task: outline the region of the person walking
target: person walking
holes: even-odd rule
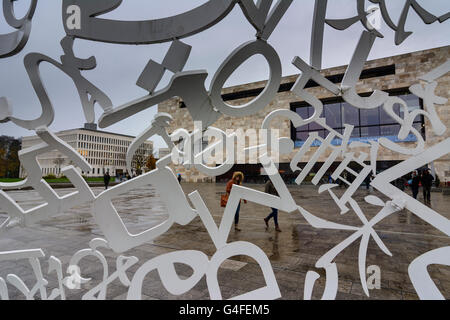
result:
[[[372,193],[373,191],[373,186],[371,184],[372,182],[375,178],[376,177],[372,174],[370,174],[369,183],[369,192]]]
[[[228,182],[226,186],[226,191],[228,197],[230,195],[233,184],[241,185],[244,179],[244,176],[242,172],[237,171],[233,173],[232,179]],[[241,201],[239,201],[238,207],[237,207],[235,215],[235,231],[242,231],[240,230],[242,229],[238,228],[239,218],[240,207]],[[248,201],[244,200],[244,204]]]
[[[417,199],[418,191],[419,191],[420,177],[417,172],[418,171],[413,171],[412,176],[411,182],[411,186],[412,194],[414,199]]]
[[[366,190],[369,190],[370,188],[371,178],[371,174],[368,174],[365,179],[364,182],[366,186]]]
[[[430,200],[431,194],[431,189],[434,178],[430,173],[429,169],[426,169],[423,174],[421,180],[423,191],[424,202],[426,203],[430,203],[432,201]]]
[[[108,170],[104,175],[104,181],[105,189],[108,189],[108,186],[111,178]]]
[[[270,208],[272,209],[272,211],[264,220],[266,227],[266,231],[269,227],[268,223],[271,218],[275,219],[274,220],[275,225],[275,229],[277,232],[281,232],[281,229],[279,228],[278,219],[278,209],[274,208]],[[278,193],[271,180],[270,179],[266,182],[265,187],[265,193],[278,196]]]

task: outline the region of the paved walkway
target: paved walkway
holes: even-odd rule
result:
[[[320,274],[313,292],[313,299],[319,299],[323,292],[325,275],[323,270],[314,267],[317,260],[325,253],[350,235],[352,231],[323,230],[315,229],[298,213],[288,214],[280,211],[279,217],[281,233],[275,232],[272,220],[269,230],[265,230],[263,219],[271,210],[253,203],[241,204],[241,232],[230,231],[229,241],[248,241],[260,247],[269,257],[282,294],[282,299],[303,299],[304,282],[307,271],[312,270]],[[385,255],[371,238],[368,249],[366,265],[378,265],[381,269],[381,289],[370,290],[370,299],[418,299],[408,276],[407,268],[413,259],[430,250],[450,245],[449,238],[409,212],[405,210],[387,217],[375,226],[375,230],[392,253],[392,257]],[[49,288],[55,288],[57,284],[54,274],[48,275],[48,259],[52,254],[62,260],[64,271],[72,255],[80,249],[88,248],[89,240],[103,236],[90,215],[90,204],[72,209],[68,212],[30,228],[16,227],[0,235],[0,251],[42,248],[46,254],[46,258],[41,260],[43,271],[49,281]],[[199,250],[212,257],[216,249],[198,216],[187,226],[173,225],[170,230],[150,243],[145,244],[126,252],[126,256],[136,256],[140,261],[127,272],[130,278],[143,263],[161,254],[182,249]],[[118,197],[113,202],[131,233],[137,233],[157,224],[167,217],[165,207],[152,185]],[[245,256],[235,256],[226,261],[219,270],[218,276],[223,298],[228,298],[245,293],[263,286],[264,280],[259,267],[253,260]],[[319,194],[314,186],[292,186],[290,190],[297,204],[319,217],[339,223],[360,226],[361,222],[352,211],[340,216],[338,208],[327,194]],[[339,285],[337,299],[369,299],[364,293],[359,279],[358,262],[359,239],[335,258],[338,267]],[[146,277],[142,291],[144,299],[209,299],[205,277],[188,293],[181,296],[172,296],[163,288],[157,272],[153,271]],[[219,202],[220,194],[226,187],[222,184],[181,184],[186,194],[198,189],[218,225],[223,212]],[[91,282],[82,286],[83,290],[67,290],[68,299],[80,299],[83,294],[98,284],[103,275],[103,269],[99,261],[92,257],[88,257],[80,262],[83,277],[92,277]],[[21,277],[30,288],[34,285],[32,270],[27,260],[13,261],[0,261],[0,277],[6,278],[7,274],[14,273]],[[450,299],[450,267],[431,265],[428,270],[436,284],[446,298]],[[26,210],[42,202],[34,191],[11,191],[10,195]],[[431,208],[450,219],[450,197],[439,193],[432,193]],[[127,289],[116,279],[108,288],[107,299],[125,299]],[[363,198],[369,193],[361,188],[355,197],[369,220],[377,213],[378,208],[364,203]],[[116,253],[102,249],[108,261],[110,274],[116,270]],[[182,276],[189,276],[193,271],[183,265],[176,265],[177,272]],[[9,285],[10,299],[24,299],[18,290]],[[71,189],[57,189],[59,195],[69,193]],[[247,185],[262,191],[263,185]],[[103,188],[93,188],[97,195]],[[0,223],[6,216],[0,212]]]

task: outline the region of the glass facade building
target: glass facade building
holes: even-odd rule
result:
[[[321,117],[326,119],[326,124],[338,132],[342,134],[344,130],[344,124],[349,124],[354,126],[351,136],[350,141],[361,140],[376,140],[381,137],[385,137],[396,142],[403,141],[416,141],[416,137],[411,133],[405,140],[399,140],[397,136],[400,130],[400,125],[381,107],[366,110],[356,108],[341,100],[323,100],[324,108]],[[295,142],[297,147],[302,145],[306,140],[311,132],[317,132],[320,137],[325,138],[329,132],[317,123],[312,123],[296,128],[292,126],[292,138]],[[405,102],[409,111],[417,109],[422,109],[422,100],[412,94],[404,93],[398,93],[390,95],[396,95]],[[303,103],[292,103],[290,108],[304,119],[310,118],[314,113],[314,108],[307,104]],[[424,120],[423,116],[417,116],[414,120],[413,126],[424,136]],[[395,104],[393,110],[401,118],[403,118],[403,106],[400,104]]]

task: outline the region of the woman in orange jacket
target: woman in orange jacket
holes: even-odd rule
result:
[[[241,185],[244,179],[244,176],[242,172],[237,171],[233,173],[232,179],[227,183],[226,188],[226,192],[228,196],[230,195],[233,184]],[[235,217],[235,230],[237,231],[241,231],[240,227],[239,229],[238,227],[239,219],[240,205],[240,201],[239,204],[236,210]],[[246,203],[246,200],[244,200],[244,203]]]

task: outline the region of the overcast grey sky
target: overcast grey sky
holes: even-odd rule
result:
[[[30,40],[22,52],[15,56],[0,60],[0,96],[7,96],[13,103],[14,116],[31,120],[40,114],[41,108],[24,68],[23,59],[28,52],[40,52],[58,61],[62,51],[59,42],[65,35],[61,19],[61,0],[39,0],[34,18]],[[74,49],[76,56],[85,58],[94,55],[97,60],[97,68],[82,74],[111,98],[115,107],[134,99],[144,96],[148,93],[134,84],[150,58],[161,63],[170,43],[138,46],[108,44],[84,40],[76,40]],[[208,73],[207,86],[223,60],[239,45],[254,38],[255,31],[245,18],[239,6],[236,6],[226,18],[208,30],[182,40],[193,47],[185,70],[207,69]],[[310,38],[314,0],[295,0],[270,38],[269,43],[278,51],[283,67],[283,76],[297,74],[297,69],[290,64],[295,55],[309,62]],[[450,21],[425,25],[411,9],[404,29],[415,32],[399,46],[394,45],[394,32],[384,24],[382,31],[385,39],[377,39],[369,59],[373,59],[442,46],[450,45]],[[85,121],[77,92],[70,78],[49,64],[43,63],[40,69],[43,80],[55,108],[55,119],[50,128],[54,131],[82,127]],[[205,0],[156,0],[152,1],[134,0],[124,0],[120,7],[102,17],[120,20],[145,20],[165,17],[184,12],[208,1]],[[325,27],[324,68],[348,64],[363,27],[359,23],[344,31],[337,31],[329,27]],[[268,68],[263,57],[253,56],[227,80],[227,86],[268,79]],[[157,110],[156,106],[105,129],[105,130],[124,134],[137,135],[149,125]],[[327,18],[346,18],[356,15],[356,0],[329,0]],[[425,9],[438,16],[450,11],[450,0],[418,0]],[[0,125],[0,135],[23,136],[33,135],[33,132],[8,123]],[[396,24],[405,0],[389,0],[387,6]],[[16,5],[18,16],[26,11],[30,0],[19,0]],[[6,23],[0,13],[0,34],[14,31]],[[168,72],[157,88],[162,88],[168,83],[170,76]],[[164,147],[164,143],[156,139],[155,148]],[[101,110],[98,106],[95,117],[100,118]],[[366,1],[366,6],[372,4]]]

